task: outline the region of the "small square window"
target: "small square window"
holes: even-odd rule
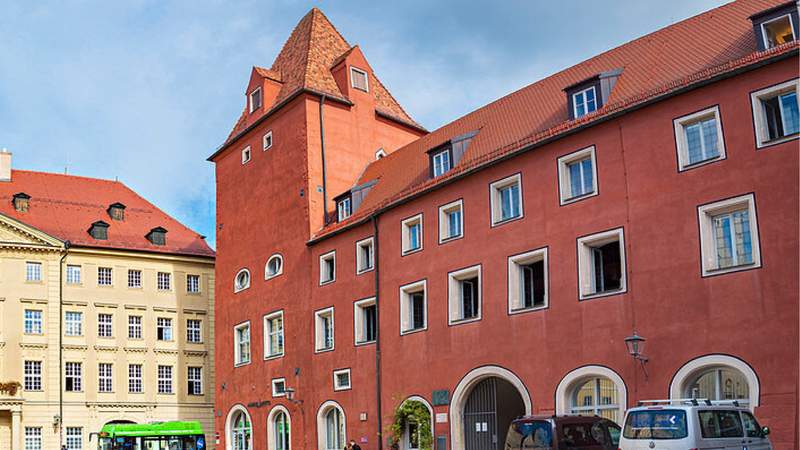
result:
[[[264,358],[267,359],[281,357],[284,353],[284,318],[282,310],[265,316],[264,319]]]
[[[39,262],[26,262],[26,282],[42,282],[42,264]]]
[[[423,246],[423,217],[422,213],[402,221],[402,253],[403,255],[422,250]]]
[[[761,262],[754,194],[749,194],[698,207],[700,231],[703,276],[707,276],[760,267]]]
[[[449,147],[432,154],[431,159],[432,169],[432,173],[433,177],[437,177],[447,172],[452,168],[451,161],[451,151]]]
[[[798,97],[799,83],[797,78],[786,82],[757,91],[751,94],[751,100],[755,124],[757,144],[758,148],[798,138],[800,134],[800,113],[798,109]]]
[[[373,270],[374,266],[374,239],[372,237],[356,242],[356,256],[357,274],[361,274]]]
[[[547,248],[544,248],[508,257],[508,298],[510,314],[531,310],[545,308],[548,304]]]
[[[249,98],[249,112],[252,113],[254,112],[262,106],[262,91],[260,87],[258,87],[250,93]]]
[[[572,95],[574,118],[576,119],[597,110],[597,104],[596,91],[594,86],[575,93]]]
[[[595,147],[592,146],[558,158],[558,169],[560,200],[560,204],[563,205],[594,196],[598,194],[597,181],[597,176],[595,152]]]
[[[522,189],[521,182],[521,174],[516,174],[504,179],[494,182],[490,186],[491,214],[491,222],[492,226],[497,225],[523,217]]]
[[[335,251],[332,251],[325,254],[321,255],[319,259],[320,277],[320,285],[331,283],[335,280],[336,273],[335,268]]]
[[[251,159],[251,149],[249,145],[242,150],[241,155],[241,163],[244,164],[250,161]]]
[[[24,333],[26,334],[39,335],[43,334],[43,316],[41,310],[34,310],[26,309],[24,312]]]
[[[374,342],[377,337],[377,307],[374,297],[354,302],[354,315],[355,319],[354,323],[355,343],[357,345]]]
[[[405,334],[427,329],[427,306],[426,279],[406,285],[400,287],[400,328],[401,334]]]
[[[277,378],[271,380],[272,392],[272,397],[281,397],[286,395],[286,385],[285,378]]]
[[[626,273],[624,235],[622,227],[612,230],[583,237],[577,240],[580,300],[585,299],[622,293],[626,291]]]
[[[481,319],[481,265],[471,267],[448,273],[448,308],[449,312],[448,319],[450,324],[475,321]]]
[[[137,289],[142,287],[142,274],[141,270],[130,269],[128,272],[128,287]]]
[[[76,285],[81,285],[81,265],[67,265],[66,272],[66,278],[67,284]]]
[[[677,145],[679,166],[680,172],[694,167],[725,158],[725,149],[719,112],[719,108],[715,106],[674,120],[675,136]]]
[[[768,49],[787,43],[794,41],[796,38],[794,34],[792,19],[791,15],[787,14],[761,23],[762,36],[764,41],[764,48]]]
[[[368,81],[368,77],[367,72],[357,68],[351,66],[351,84],[353,88],[367,92],[369,91]]]
[[[439,242],[440,244],[463,236],[463,200],[458,200],[439,207]]]
[[[65,328],[64,332],[65,336],[82,336],[82,313],[77,311],[65,311],[65,315],[64,322]]]
[[[273,144],[273,134],[271,130],[270,130],[263,136],[262,141],[263,151],[265,151],[271,148]]]
[[[112,268],[108,267],[98,267],[98,286],[111,286],[113,282],[113,273]]]
[[[338,391],[347,390],[351,389],[351,373],[350,369],[342,369],[340,370],[335,370],[333,373],[334,391]]]
[[[245,365],[250,363],[250,326],[249,321],[238,325],[234,329],[234,356],[235,366]]]
[[[347,197],[337,202],[337,207],[338,221],[340,222],[346,219],[351,216],[352,212],[351,205],[352,205],[350,197]]]
[[[315,312],[315,352],[321,352],[333,350],[335,345],[334,336],[334,309],[333,307]]]

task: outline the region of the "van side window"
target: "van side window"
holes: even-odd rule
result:
[[[747,437],[763,437],[762,431],[761,427],[755,418],[751,413],[744,411],[741,412],[743,425]]]
[[[732,438],[743,437],[744,434],[741,420],[738,411],[734,410],[707,410],[703,411],[698,411],[698,415],[701,427],[702,438]]]

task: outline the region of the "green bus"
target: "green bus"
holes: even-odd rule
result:
[[[200,422],[172,421],[170,422],[159,422],[144,424],[106,424],[98,434],[98,450],[206,450],[206,439]]]

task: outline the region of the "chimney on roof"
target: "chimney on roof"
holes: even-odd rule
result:
[[[0,182],[10,182],[11,180],[12,153],[5,148],[0,151]]]

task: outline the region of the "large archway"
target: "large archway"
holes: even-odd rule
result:
[[[467,450],[503,450],[508,427],[514,418],[531,413],[532,405],[529,393],[520,379],[514,374],[506,369],[495,366],[485,366],[473,370],[463,378],[455,390],[450,407],[451,431],[451,439],[452,447]]]

